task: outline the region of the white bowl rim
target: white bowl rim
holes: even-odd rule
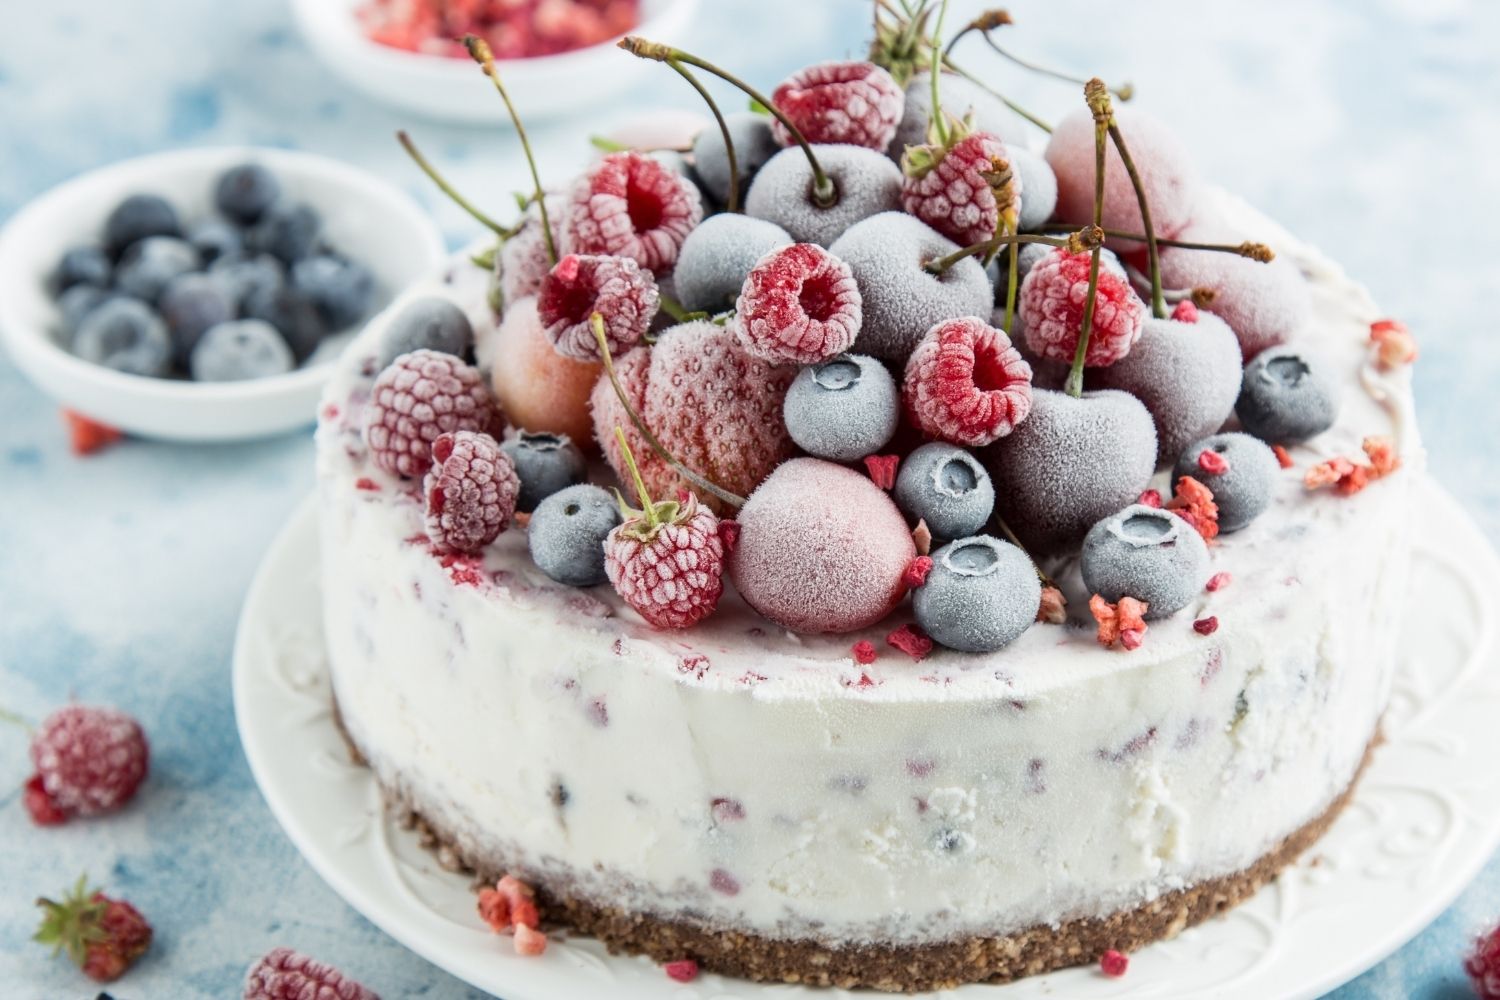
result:
[[[310,389],[324,382],[338,360],[333,358],[283,374],[239,381],[209,383],[129,374],[89,362],[70,353],[45,331],[35,329],[16,315],[10,287],[26,249],[20,238],[38,220],[60,210],[86,188],[134,175],[149,175],[159,168],[177,173],[221,170],[240,162],[265,162],[275,170],[334,179],[354,197],[383,205],[382,209],[402,218],[402,222],[421,243],[430,268],[437,268],[449,255],[436,224],[409,195],[383,179],[350,164],[305,151],[255,146],[210,146],[165,151],[128,159],[91,170],[53,187],[24,206],[0,230],[0,318],[0,336],[7,342],[18,368],[27,369],[22,354],[80,380],[170,402],[211,400],[232,403]],[[39,294],[51,298],[51,291],[23,282]]]

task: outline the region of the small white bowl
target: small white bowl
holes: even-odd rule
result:
[[[365,0],[293,0],[294,11],[303,35],[324,63],[351,85],[386,105],[429,118],[465,124],[494,124],[509,121],[502,102],[478,66],[468,59],[414,53],[373,42],[363,34],[356,13]],[[565,115],[621,91],[646,72],[664,69],[622,51],[611,41],[556,55],[498,61],[498,70],[524,121]],[[641,0],[641,23],[631,32],[656,41],[678,41],[699,0]]]
[[[48,281],[65,249],[99,241],[106,215],[130,193],[156,193],[171,202],[186,222],[211,214],[213,181],[225,169],[244,162],[260,162],[276,174],[286,196],[309,203],[320,213],[329,244],[372,269],[377,285],[370,315],[382,309],[403,287],[436,268],[447,257],[442,237],[431,219],[405,193],[356,168],[315,155],[265,148],[243,147],[183,150],[132,159],[90,172],[55,188],[26,205],[0,232],[0,332],[16,364],[34,383],[67,407],[138,436],[184,441],[223,441],[268,436],[311,424],[332,363],[348,334],[329,338],[301,368],[287,374],[239,382],[205,383],[124,374],[74,357],[55,339],[62,320]]]

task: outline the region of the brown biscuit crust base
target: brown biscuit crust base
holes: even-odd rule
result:
[[[612,953],[644,954],[661,963],[693,957],[705,970],[756,981],[903,992],[946,989],[974,982],[999,983],[1097,961],[1107,949],[1129,952],[1167,938],[1245,901],[1320,838],[1348,804],[1382,737],[1377,730],[1348,786],[1323,812],[1300,827],[1248,869],[1166,894],[1150,903],[1101,918],[1078,918],[1057,926],[1041,925],[1002,937],[973,937],[943,943],[902,946],[862,945],[834,948],[813,941],[777,939],[621,910],[539,884],[535,886],[545,920],[600,939]],[[504,874],[477,860],[464,857],[454,840],[383,787],[389,806],[403,814],[445,866],[471,872],[486,884]],[[367,761],[344,727],[335,706],[335,718],[356,763]]]

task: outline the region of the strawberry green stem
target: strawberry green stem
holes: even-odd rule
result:
[[[719,107],[707,90],[692,72],[677,59],[668,59],[667,64],[690,84],[697,92],[708,106],[719,128],[725,146],[729,171],[728,190],[725,210],[730,213],[739,212],[739,169],[736,149],[727,123]]]
[[[931,118],[939,143],[944,150],[949,148],[950,134],[941,103],[939,82],[944,51],[942,47],[942,31],[948,8],[948,0],[942,0],[932,38],[932,57],[929,71],[931,96]]]
[[[521,120],[495,67],[492,52],[486,41],[474,35],[465,35],[462,41],[472,57],[482,68],[493,84],[503,101],[516,131],[532,177],[545,243],[550,261],[554,266],[559,259],[545,202],[545,195],[527,133]]]
[[[479,223],[492,231],[503,240],[511,238],[519,230],[519,226],[508,229],[496,222],[461,195],[437,170],[418,149],[408,134],[404,130],[396,132],[396,138],[408,155],[445,195]]]
[[[1094,211],[1094,227],[1102,227],[1106,148],[1108,129],[1108,92],[1101,80],[1094,78],[1085,84],[1084,92],[1094,119],[1096,152],[1095,165],[1096,169]],[[1097,301],[1098,280],[1101,260],[1101,247],[1096,245],[1091,252],[1089,278],[1080,332],[1074,358],[1064,386],[1065,393],[1075,398],[1081,397],[1083,389],[1083,375]]]
[[[1037,234],[1004,233],[991,239],[970,245],[926,264],[924,270],[935,275],[940,275],[965,258],[997,250],[1001,246],[1032,243],[1068,249],[1070,253],[1083,253],[1102,245],[1104,232],[1096,226],[1085,228],[1064,238],[1060,238]]]
[[[743,80],[711,63],[682,50],[635,36],[626,36],[617,43],[619,47],[641,58],[670,63],[674,61],[701,69],[714,75],[740,90],[771,113],[787,130],[800,147],[807,158],[814,177],[813,200],[818,207],[828,208],[837,203],[838,197],[834,184],[824,171],[806,138],[790,119],[767,98]]]
[[[608,345],[602,315],[596,312],[590,317],[605,372],[623,408],[636,430],[657,455],[686,480],[735,508],[743,507],[747,500],[720,487],[683,465],[665,448],[636,412],[619,380]],[[632,459],[630,463],[633,472],[635,467]]]

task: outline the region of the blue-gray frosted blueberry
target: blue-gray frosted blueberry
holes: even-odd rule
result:
[[[264,321],[248,319],[222,323],[209,329],[199,339],[190,356],[190,373],[195,380],[212,382],[235,381],[267,377],[291,371],[295,366],[295,360],[286,342],[276,330]]]
[[[1248,434],[1230,432],[1215,435],[1193,442],[1182,452],[1175,466],[1173,481],[1186,475],[1196,479],[1211,490],[1218,509],[1218,525],[1221,532],[1234,532],[1244,527],[1265,511],[1270,504],[1275,482],[1282,469],[1272,449],[1262,441]],[[1227,471],[1217,474],[1206,471],[1198,461],[1205,450],[1215,453],[1229,465]]]
[[[742,205],[752,180],[761,167],[782,149],[773,136],[769,116],[746,111],[726,114],[725,119],[735,151],[739,180],[739,195]],[[728,158],[721,131],[715,122],[697,135],[692,150],[694,172],[707,193],[721,206],[727,203],[730,174]]]
[[[1087,590],[1114,604],[1126,595],[1148,604],[1145,619],[1161,619],[1179,611],[1204,589],[1209,573],[1209,558],[1205,541],[1187,521],[1168,511],[1135,503],[1097,522],[1084,539],[1080,570]]]
[[[246,163],[226,170],[216,181],[214,192],[215,205],[221,213],[243,225],[254,224],[280,196],[280,183],[270,170],[260,164]]]
[[[126,373],[147,376],[164,376],[170,371],[172,351],[171,339],[164,323],[158,315],[142,302],[123,296],[105,302],[89,313],[81,322],[72,342],[72,352],[83,360]]]
[[[59,294],[77,285],[85,285],[103,288],[108,286],[111,280],[112,266],[108,256],[97,246],[81,246],[68,249],[59,261],[52,278],[53,290]]]
[[[1330,428],[1336,420],[1339,408],[1338,390],[1313,360],[1295,348],[1273,347],[1262,352],[1246,365],[1235,410],[1246,431],[1270,444],[1290,444],[1304,441]]]
[[[289,265],[311,254],[316,248],[321,228],[321,218],[312,207],[304,203],[283,200],[273,204],[247,232],[246,243],[249,249],[268,253]]]
[[[329,254],[318,254],[296,262],[291,268],[291,283],[293,288],[317,308],[328,330],[335,331],[348,328],[363,319],[369,309],[374,293],[375,279],[369,268],[355,261]]]
[[[153,305],[169,283],[181,275],[197,270],[200,265],[198,254],[191,244],[179,238],[166,236],[151,236],[138,241],[126,250],[115,273],[115,285],[120,291]]]
[[[159,300],[159,310],[172,337],[175,361],[181,367],[186,367],[195,346],[202,334],[212,327],[236,318],[235,303],[223,285],[208,274],[195,272],[179,276],[166,287]]]
[[[784,422],[793,441],[810,455],[836,462],[853,462],[876,453],[889,442],[897,427],[900,414],[900,394],[894,378],[881,362],[864,355],[842,354],[827,361],[802,368],[788,390],[783,407]]]
[[[105,302],[123,297],[120,293],[111,289],[90,285],[76,285],[61,293],[57,303],[61,318],[62,344],[71,345],[72,339],[86,317]]]
[[[619,508],[611,494],[596,485],[579,484],[554,493],[541,502],[533,513],[527,529],[530,552],[537,567],[553,581],[580,588],[606,582],[604,543],[610,531],[622,521]]]
[[[224,287],[238,308],[254,293],[267,289],[274,290],[281,288],[286,282],[285,271],[281,262],[269,254],[254,252],[241,252],[222,257],[212,262],[207,272]]]
[[[913,521],[922,520],[937,539],[953,539],[979,534],[995,509],[995,492],[989,474],[971,453],[952,444],[934,442],[922,445],[902,462],[895,485],[894,495],[898,505]]]
[[[793,243],[791,236],[777,224],[738,213],[722,213],[705,219],[684,239],[672,277],[677,299],[687,311],[702,311],[714,314],[733,308],[751,268],[769,251]]]
[[[243,235],[240,229],[221,219],[210,218],[197,221],[190,226],[187,233],[187,239],[198,252],[203,263],[209,264],[223,257],[239,253],[243,248]]]
[[[288,285],[274,287],[267,286],[252,289],[240,306],[243,318],[263,320],[278,331],[286,341],[298,363],[307,359],[315,350],[328,331],[322,315],[313,303]]]
[[[1008,144],[1007,149],[1011,165],[1019,177],[1021,184],[1021,208],[1019,216],[1019,227],[1023,232],[1038,229],[1049,221],[1056,207],[1058,195],[1057,179],[1051,167],[1043,157],[1020,145]]]
[[[411,301],[386,325],[380,336],[379,363],[382,370],[401,355],[421,348],[464,357],[473,340],[473,330],[468,315],[448,298],[430,296]]]
[[[815,145],[813,150],[835,190],[835,201],[827,208],[814,203],[813,176],[808,160],[799,147],[789,147],[774,155],[758,173],[745,200],[745,214],[778,224],[796,241],[815,243],[828,248],[852,226],[879,213],[899,211],[902,180],[900,168],[875,150],[849,145]]]
[[[116,207],[106,219],[103,237],[106,250],[117,258],[133,243],[151,236],[180,236],[181,228],[176,211],[166,200],[156,195],[139,194],[128,197]]]
[[[971,654],[996,651],[1019,637],[1035,622],[1041,599],[1041,584],[1030,558],[1016,546],[983,534],[952,541],[933,553],[933,566],[924,583],[913,591],[913,608],[918,622],[934,641],[948,648]]]
[[[541,502],[556,492],[582,482],[587,476],[586,462],[580,450],[566,434],[532,433],[523,430],[501,444],[501,450],[512,459],[520,484],[515,509],[526,514],[534,511]]]

